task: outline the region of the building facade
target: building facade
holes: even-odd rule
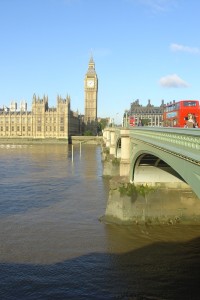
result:
[[[89,63],[87,72],[85,76],[84,84],[84,88],[85,108],[84,121],[86,128],[86,129],[90,130],[94,133],[96,129],[97,123],[97,106],[98,86],[98,78],[95,69],[95,64],[93,58],[94,57],[91,57]]]
[[[4,137],[17,138],[21,137],[26,138],[54,138],[58,139],[61,138],[68,139],[72,135],[77,135],[81,134],[81,121],[78,113],[75,113],[70,110],[70,98],[68,95],[65,100],[58,96],[57,99],[57,104],[56,108],[50,108],[48,104],[48,97],[38,98],[34,93],[32,101],[32,110],[30,111],[27,110],[27,104],[23,101],[20,106],[20,110],[17,110],[17,103],[12,102],[9,110],[8,108],[0,110],[0,137]]]
[[[17,104],[15,101],[11,101],[10,108],[6,107],[0,110],[0,138],[17,138],[21,137],[26,138],[45,138],[68,139],[73,135],[82,135],[84,131],[91,130],[94,135],[97,131],[97,106],[98,84],[98,80],[95,68],[96,67],[92,56],[89,61],[87,72],[84,79],[85,113],[84,115],[80,115],[76,112],[71,111],[70,106],[70,97],[68,96],[63,100],[59,95],[57,98],[57,103],[56,107],[49,107],[48,102],[48,95],[41,98],[37,97],[34,93],[32,101],[32,110],[28,112],[26,101],[21,101],[19,110],[17,108]]]
[[[164,101],[163,99],[160,106],[155,106],[151,104],[150,100],[148,100],[148,104],[145,106],[140,105],[138,98],[137,100],[131,103],[130,110],[125,112],[124,117],[127,123],[131,116],[132,117],[134,118],[134,124],[137,126],[139,124],[139,120],[141,120],[143,124],[150,126],[162,126],[163,124],[163,117],[164,105]]]

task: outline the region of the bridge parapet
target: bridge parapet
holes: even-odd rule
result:
[[[196,129],[189,129],[181,128],[177,129],[171,128],[148,128],[144,128],[146,129],[140,128],[130,130],[130,138],[138,139],[144,142],[152,145],[155,147],[159,147],[163,149],[163,151],[167,151],[172,152],[176,155],[180,157],[181,156],[200,165],[200,130]]]

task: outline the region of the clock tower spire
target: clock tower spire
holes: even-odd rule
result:
[[[90,130],[94,133],[96,133],[97,119],[97,105],[98,85],[98,80],[97,75],[95,69],[95,64],[92,55],[91,55],[88,66],[87,74],[86,72],[84,83],[85,97],[85,109],[84,122],[85,124],[87,129]]]

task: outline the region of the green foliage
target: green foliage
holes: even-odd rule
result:
[[[151,120],[149,119],[142,119],[142,122],[143,126],[148,126],[151,122]]]
[[[134,184],[129,183],[126,183],[122,184],[119,188],[120,196],[126,196],[124,195],[131,197],[131,196],[136,194],[136,188]]]
[[[97,132],[99,135],[102,131],[102,125],[103,124],[99,123],[97,125]]]
[[[89,130],[88,130],[84,132],[84,136],[93,136],[92,132]]]
[[[106,119],[102,118],[100,122],[98,123],[97,128],[98,131],[102,131],[107,125],[108,120],[105,118]]]
[[[103,150],[103,151],[105,154],[109,154],[110,152],[108,147],[105,147]]]
[[[153,192],[155,192],[155,188],[147,185],[148,184],[144,185],[143,184],[138,186],[137,187],[137,193],[144,197],[144,198],[149,194]]]
[[[112,164],[115,165],[119,166],[120,162],[121,161],[117,158],[113,158],[112,160]]]
[[[146,198],[149,193],[155,192],[155,188],[147,185],[142,185],[144,184],[136,186],[132,183],[124,183],[126,184],[122,184],[119,188],[120,196],[125,196],[125,195],[130,197],[134,197],[139,194],[143,197]]]

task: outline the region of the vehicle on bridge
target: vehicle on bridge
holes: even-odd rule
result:
[[[199,100],[181,100],[177,102],[174,101],[164,106],[163,121],[163,126],[166,127],[186,127],[186,124],[191,115],[192,116],[195,126],[193,127],[200,127],[200,109]]]
[[[135,121],[136,123],[135,118],[134,116],[130,116],[129,119],[129,125],[132,126],[136,126]]]

